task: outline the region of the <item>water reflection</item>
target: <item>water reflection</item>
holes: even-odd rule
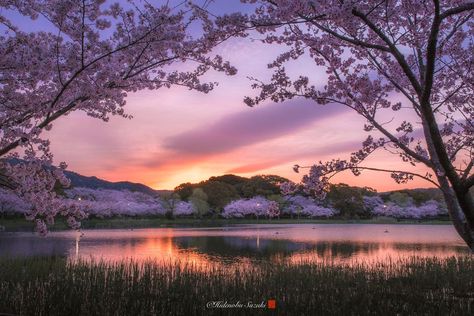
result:
[[[119,260],[125,258],[163,260],[169,262],[179,261],[203,266],[240,264],[258,261],[281,261],[293,263],[304,261],[318,261],[349,262],[357,261],[374,262],[391,258],[406,257],[415,255],[445,257],[465,254],[469,251],[451,226],[405,225],[308,225],[238,225],[221,228],[203,228],[199,229],[173,228],[142,229],[136,230],[89,230],[82,232],[54,232],[43,238],[27,233],[0,233],[0,256],[7,257],[30,256],[64,256],[71,259],[84,258]]]

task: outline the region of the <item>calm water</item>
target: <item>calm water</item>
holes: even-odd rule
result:
[[[325,224],[321,225],[309,224],[285,224],[280,225],[240,225],[212,228],[162,228],[126,230],[122,229],[108,230],[87,230],[80,233],[72,231],[62,232],[54,232],[43,238],[30,233],[0,233],[0,257],[37,256],[64,256],[71,259],[84,258],[115,260],[131,258],[141,260],[147,259],[184,262],[207,266],[240,264],[258,261],[284,261],[294,263],[305,261],[315,261],[328,260],[338,262],[351,262],[355,261],[376,262],[389,257],[393,258],[413,256],[432,256],[443,257],[467,254],[468,250],[451,225],[403,225]]]

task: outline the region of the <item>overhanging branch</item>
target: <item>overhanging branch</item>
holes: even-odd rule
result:
[[[444,11],[440,16],[441,20],[453,15],[462,13],[467,11],[474,10],[474,2],[469,2],[467,3],[466,3],[457,7]]]

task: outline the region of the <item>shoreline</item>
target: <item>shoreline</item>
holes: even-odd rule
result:
[[[435,219],[419,220],[407,219],[399,220],[392,218],[352,219],[293,219],[289,218],[277,219],[241,219],[205,218],[201,219],[189,218],[181,218],[169,219],[161,217],[115,217],[106,219],[93,218],[82,221],[82,225],[81,229],[85,230],[90,229],[114,229],[151,228],[174,227],[214,227],[243,224],[260,224],[264,225],[269,224],[381,224],[404,225],[452,225],[451,221],[447,219]],[[0,219],[0,224],[1,232],[25,232],[34,230],[34,224],[20,217],[12,218]],[[71,229],[67,225],[65,220],[59,219],[55,224],[50,227],[50,231],[62,231]]]

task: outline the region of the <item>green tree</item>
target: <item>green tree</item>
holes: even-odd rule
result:
[[[400,206],[405,207],[413,204],[413,198],[408,195],[407,193],[399,192],[392,192],[394,193],[390,194],[390,201]]]
[[[178,194],[181,200],[187,201],[192,194],[194,189],[196,186],[197,185],[188,182],[187,183],[183,183],[176,187],[175,186],[174,192]]]
[[[283,195],[277,194],[272,194],[274,195],[269,195],[267,198],[268,200],[276,202],[279,204],[280,208],[283,208],[286,204],[286,200],[281,196]]]
[[[368,218],[371,216],[369,211],[365,207],[363,199],[364,192],[369,191],[365,188],[352,187],[346,184],[336,184],[331,186],[326,198],[329,203],[337,210],[342,217],[349,218]]]
[[[208,197],[207,201],[210,207],[219,212],[231,201],[239,198],[238,193],[234,186],[230,185],[230,184],[218,181],[206,181],[199,184],[199,185],[204,191]]]
[[[236,190],[239,196],[242,196],[242,188],[249,180],[248,178],[235,175],[231,174],[227,174],[225,175],[212,177],[207,181],[217,181],[221,182],[226,183],[233,186]]]
[[[165,216],[166,218],[170,219],[174,218],[174,211],[176,207],[176,204],[179,202],[180,198],[178,194],[174,192],[167,192],[160,195],[161,200],[165,209],[166,209]]]
[[[418,206],[428,201],[429,200],[435,200],[442,203],[444,200],[441,190],[434,188],[431,188],[427,189],[414,189],[410,190],[408,189],[396,191],[397,192],[404,193],[408,195],[412,198],[414,203]]]
[[[195,211],[195,216],[198,217],[202,217],[208,213],[209,211],[208,197],[204,190],[200,188],[195,188],[192,193],[193,194],[189,197],[189,201],[193,204]]]
[[[266,197],[277,194],[280,194],[280,184],[288,181],[288,179],[274,175],[258,175],[250,178],[247,182],[242,185],[241,192],[242,197],[249,198],[257,196],[264,196]]]
[[[249,179],[247,178],[231,174],[225,174],[227,175],[217,176],[210,177],[208,181],[216,181],[223,182],[229,184],[233,186],[237,186],[248,181]]]

